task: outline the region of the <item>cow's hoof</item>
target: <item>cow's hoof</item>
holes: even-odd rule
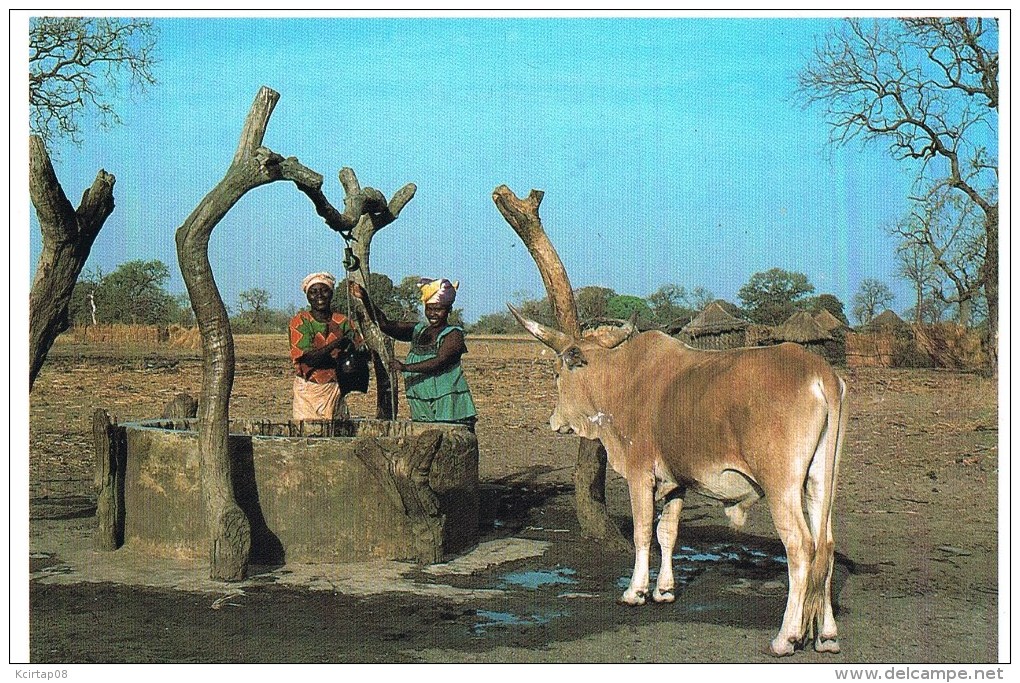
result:
[[[663,604],[675,602],[675,598],[674,589],[668,589],[660,590],[656,588],[652,596],[655,603]]]
[[[616,602],[621,605],[634,606],[644,605],[646,603],[647,591],[635,591],[627,590]]]
[[[794,654],[795,648],[794,643],[787,639],[788,638],[778,637],[771,642],[769,648],[769,654],[776,657],[784,657]]]
[[[838,641],[835,637],[827,638],[823,636],[816,639],[815,641],[814,648],[816,652],[835,654],[840,652],[840,646]]]

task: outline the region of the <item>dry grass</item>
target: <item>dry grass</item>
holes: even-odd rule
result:
[[[161,343],[163,334],[159,326],[153,325],[135,325],[114,324],[106,325],[74,326],[70,332],[71,337],[76,344],[116,344],[120,345],[131,344],[138,346],[149,345],[154,346]]]

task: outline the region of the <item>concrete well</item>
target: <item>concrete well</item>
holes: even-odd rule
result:
[[[469,429],[458,425],[373,420],[284,422],[264,420],[232,420],[228,442],[235,496],[252,527],[252,564],[282,564],[286,562],[345,562],[372,559],[411,560],[430,564],[477,544],[479,499],[477,438]],[[123,492],[120,516],[123,542],[164,553],[204,556],[210,551],[200,479],[200,458],[195,420],[155,420],[117,425]]]

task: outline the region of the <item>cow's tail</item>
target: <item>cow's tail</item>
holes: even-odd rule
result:
[[[827,585],[834,557],[834,543],[830,540],[828,530],[830,526],[839,461],[846,429],[847,417],[846,403],[847,393],[846,383],[837,375],[834,395],[826,392],[827,413],[826,430],[823,447],[825,460],[822,491],[821,512],[813,557],[810,568],[803,615],[805,632],[810,637],[819,634],[825,614]]]

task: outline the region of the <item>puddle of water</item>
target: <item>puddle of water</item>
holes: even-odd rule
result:
[[[731,544],[716,544],[705,550],[700,550],[687,546],[682,546],[673,556],[675,581],[677,586],[685,586],[703,573],[713,565],[718,566],[722,564],[749,564],[759,568],[785,567],[787,563],[786,556],[773,556],[761,551]],[[630,585],[630,575],[618,579],[616,584],[619,589],[624,590]],[[657,569],[653,567],[649,571],[650,586],[654,586],[657,576]]]
[[[515,586],[536,589],[540,587],[552,585],[573,585],[579,582],[573,577],[577,573],[573,569],[564,567],[551,570],[539,570],[512,572],[504,576],[499,587],[504,588]]]
[[[704,551],[699,551],[687,546],[683,546],[673,556],[675,560],[694,562],[744,562],[762,566],[770,564],[788,564],[785,555],[770,555],[762,551],[748,548],[744,546],[729,544],[717,544]]]
[[[548,623],[556,618],[568,615],[562,612],[549,612],[525,616],[506,612],[479,610],[475,613],[479,621],[471,628],[474,635],[486,635],[489,629],[517,626],[534,626]]]
[[[40,575],[68,575],[74,573],[75,569],[71,566],[66,564],[61,564],[43,568],[37,573]]]

